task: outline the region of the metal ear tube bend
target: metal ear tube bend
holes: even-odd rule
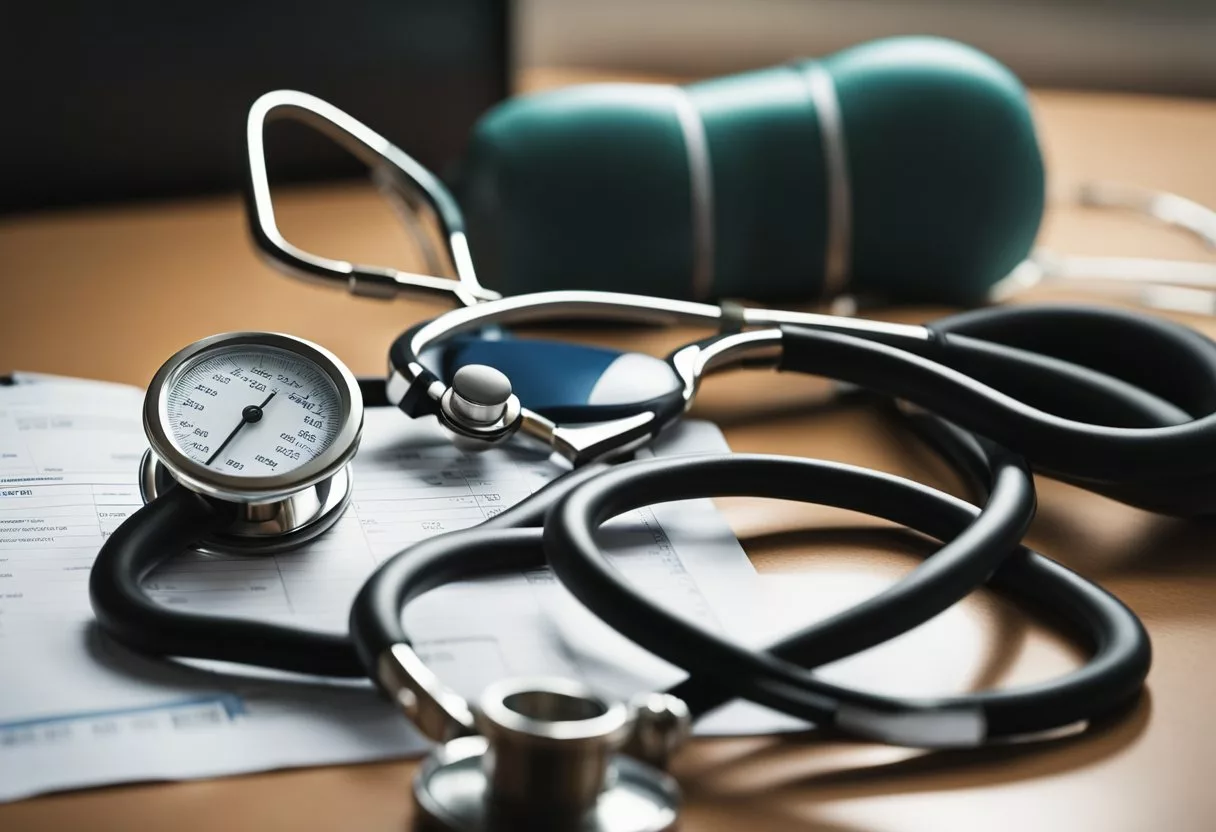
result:
[[[428,737],[438,742],[445,742],[475,732],[473,713],[466,701],[443,683],[425,665],[408,643],[394,643],[382,653],[377,664],[378,672],[376,678],[382,689],[398,703],[412,723]]]
[[[789,322],[861,334],[888,343],[922,343],[931,337],[926,327],[816,314],[763,309],[726,308],[709,304],[621,293],[590,291],[554,291],[495,300],[449,312],[433,320],[418,324],[403,333],[390,348],[388,400],[412,417],[434,414],[462,447],[489,447],[517,433],[538,441],[574,465],[628,452],[651,438],[684,412],[691,400],[687,397],[655,402],[652,411],[591,425],[558,425],[526,406],[510,411],[513,417],[490,429],[463,418],[446,404],[452,392],[420,359],[425,351],[457,336],[492,326],[505,326],[568,319],[617,320],[637,324],[701,326],[712,329],[746,327],[745,333]]]
[[[326,284],[346,285],[352,294],[386,299],[409,293],[452,299],[466,305],[500,297],[498,293],[482,287],[476,278],[460,209],[446,187],[427,169],[387,139],[339,109],[314,96],[292,90],[278,90],[263,95],[251,106],[246,123],[248,174],[246,193],[247,212],[255,246],[270,262],[297,277]],[[377,172],[379,182],[388,182],[425,203],[437,218],[457,279],[410,273],[386,267],[360,265],[311,254],[285,240],[276,223],[266,160],[264,128],[274,120],[296,120],[319,131]]]
[[[997,438],[1027,457],[1037,470],[1143,508],[1183,516],[1211,513],[1216,498],[1216,408],[1216,344],[1183,326],[1108,309],[1084,307],[1010,307],[972,312],[920,326],[759,309],[725,311],[712,305],[608,292],[557,291],[507,298],[456,310],[405,331],[390,348],[390,400],[412,417],[438,412],[448,387],[422,364],[421,354],[450,338],[486,327],[587,317],[655,324],[694,324],[716,329],[728,318],[746,329],[713,337],[674,354],[668,361],[684,386],[671,397],[646,402],[643,414],[590,427],[557,424],[524,405],[517,421],[492,432],[448,418],[445,423],[460,439],[485,446],[519,433],[538,441],[576,465],[617,453],[659,433],[690,407],[703,374],[733,364],[767,364],[878,390],[948,415],[970,430]]]

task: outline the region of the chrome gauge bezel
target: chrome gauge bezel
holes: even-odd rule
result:
[[[282,500],[333,476],[349,462],[357,450],[363,424],[363,403],[357,380],[337,357],[319,345],[291,335],[268,332],[233,332],[214,335],[191,344],[171,356],[154,375],[144,399],[143,426],[152,452],[175,480],[194,491],[221,500],[240,503],[261,503]],[[317,366],[333,383],[340,397],[341,423],[337,436],[318,456],[298,468],[270,476],[240,476],[212,470],[191,459],[175,446],[168,428],[168,397],[175,381],[206,353],[241,347],[271,347],[295,354]]]

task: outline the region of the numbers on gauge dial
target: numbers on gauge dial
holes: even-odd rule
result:
[[[331,378],[310,360],[286,350],[261,346],[225,348],[199,357],[174,376],[166,400],[167,430],[177,448],[191,460],[212,470],[235,476],[265,477],[284,474],[301,467],[322,453],[339,433],[342,416],[341,397]]]

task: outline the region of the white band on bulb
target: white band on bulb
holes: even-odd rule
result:
[[[714,282],[714,210],[712,172],[707,138],[702,118],[687,91],[683,87],[672,86],[674,108],[682,131],[689,165],[691,208],[692,264],[691,277],[691,298],[702,302],[710,297]]]
[[[929,710],[906,713],[882,713],[857,704],[841,704],[836,712],[835,724],[845,731],[886,742],[908,746],[928,748],[976,747],[984,742],[987,731],[986,719],[981,709],[968,707],[937,711]]]
[[[811,63],[800,68],[810,97],[815,108],[820,128],[827,188],[827,229],[822,297],[833,298],[847,290],[851,276],[852,216],[852,198],[847,149],[844,127],[835,86],[831,75],[818,63]]]

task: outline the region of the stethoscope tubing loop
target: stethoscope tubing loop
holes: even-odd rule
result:
[[[595,528],[608,517],[655,501],[741,494],[819,502],[907,521],[912,528],[937,536],[950,528],[962,534],[981,512],[977,507],[915,483],[835,463],[738,455],[647,460],[628,463],[580,485],[557,503],[545,526],[545,551],[551,567],[565,586],[598,617],[644,648],[682,668],[711,687],[835,728],[889,742],[920,746],[974,745],[996,736],[1049,731],[1104,712],[1134,697],[1147,673],[1151,655],[1147,633],[1134,614],[1103,590],[1016,543],[989,540],[1004,547],[995,567],[996,582],[1048,605],[1096,652],[1087,665],[1056,680],[1016,689],[931,698],[909,699],[849,690],[809,675],[803,665],[831,657],[813,636],[831,630],[831,621],[820,631],[814,625],[767,651],[753,651],[706,630],[638,593],[611,564],[595,540]],[[920,621],[940,612],[927,597]],[[917,624],[911,611],[899,621],[901,632]],[[791,477],[797,467],[816,470],[821,476]],[[707,696],[692,708],[721,704],[718,696]],[[798,665],[780,658],[797,653]]]

